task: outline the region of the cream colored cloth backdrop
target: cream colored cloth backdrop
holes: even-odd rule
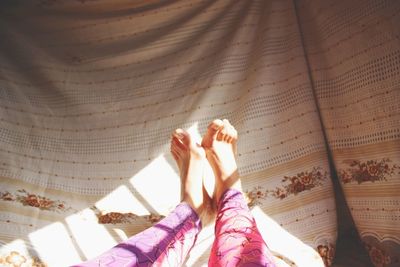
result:
[[[331,1],[299,1],[298,12],[306,54],[327,140],[340,181],[350,210],[363,243],[374,266],[400,266],[400,108],[400,1],[349,1],[345,3]]]
[[[239,168],[248,200],[266,241],[282,265],[315,266],[330,265],[334,256],[336,237],[336,210],[328,158],[331,151],[356,223],[372,255],[383,254],[385,262],[394,261],[399,249],[398,206],[399,114],[399,4],[393,1],[363,1],[337,4],[333,1],[135,1],[119,0],[41,1],[4,1],[0,7],[0,174],[1,178],[0,201],[0,264],[19,261],[24,266],[46,264],[50,266],[67,266],[95,256],[132,235],[150,226],[168,214],[179,202],[180,181],[177,167],[169,152],[170,133],[176,128],[185,128],[199,139],[209,122],[216,118],[228,118],[239,131],[238,161]],[[213,237],[213,224],[205,227],[187,262],[187,266],[206,266]],[[361,178],[363,165],[376,166],[378,174],[366,181]]]

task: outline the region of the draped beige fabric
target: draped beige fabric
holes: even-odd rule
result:
[[[338,5],[333,1],[310,1],[299,1],[298,13],[314,91],[316,96],[325,134],[347,202],[361,238],[375,266],[400,266],[400,226],[399,222],[400,208],[400,112],[400,1],[351,1],[347,4]]]
[[[398,266],[400,251],[399,207],[400,125],[399,121],[400,101],[400,1],[343,1],[301,0],[217,1],[37,0],[32,1],[5,1],[0,4],[0,252],[0,264],[12,266],[13,261],[25,266],[67,266],[95,256],[134,234],[152,225],[165,216],[179,203],[180,181],[177,167],[169,151],[170,133],[177,128],[184,128],[200,139],[209,122],[216,118],[228,118],[239,132],[238,163],[246,195],[263,236],[281,265],[314,266],[331,265],[335,254],[337,230],[335,195],[329,163],[331,159],[342,184],[348,206],[374,266]],[[203,230],[186,264],[190,266],[206,266],[213,237],[213,225],[207,225]]]

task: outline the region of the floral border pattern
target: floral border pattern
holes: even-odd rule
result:
[[[27,192],[24,188],[16,191],[16,193],[11,193],[8,191],[0,192],[0,200],[7,201],[18,202],[25,206],[29,206],[43,210],[61,212],[65,212],[72,209],[71,207],[67,207],[64,201],[57,200],[53,200],[46,197],[31,193]]]
[[[316,250],[321,257],[326,267],[332,266],[334,258],[335,254],[335,247],[333,244],[329,243],[325,245],[318,245]]]
[[[283,199],[291,195],[296,195],[304,191],[307,191],[319,186],[322,186],[324,181],[328,178],[328,171],[323,171],[321,167],[313,167],[312,171],[304,171],[292,176],[284,176],[281,182],[286,183],[279,187],[277,187],[273,190],[266,190],[261,186],[254,187],[251,191],[247,190],[245,193],[248,200],[248,205],[251,207],[256,205],[261,204],[260,201],[268,197],[273,197],[279,199]]]
[[[388,158],[384,158],[379,161],[377,160],[369,160],[365,162],[358,160],[345,160],[342,162],[350,166],[346,169],[339,169],[338,173],[340,181],[344,184],[355,182],[359,184],[366,182],[387,181],[387,177],[392,175],[396,173],[396,169],[400,169],[398,165],[389,163],[393,162]]]
[[[244,192],[247,202],[247,203],[250,208],[255,206],[258,205],[262,204],[261,200],[265,200],[267,196],[268,192],[268,190],[266,190],[261,186],[256,186],[258,187],[254,187],[251,191],[247,190]]]
[[[375,267],[387,267],[400,266],[400,247],[398,242],[392,239],[383,239],[377,235],[377,233],[370,232],[368,233],[361,233],[361,238],[362,242],[368,253],[371,261]]]
[[[22,266],[40,267],[44,267],[48,266],[44,263],[38,258],[27,259],[27,258],[16,251],[11,251],[10,253],[4,256],[0,256],[0,265],[3,266],[8,266],[13,267]]]
[[[371,245],[365,242],[363,242],[366,249],[373,264],[377,267],[383,267],[388,265],[393,262],[392,261],[391,257],[385,252],[385,250],[373,245]]]
[[[133,213],[110,212],[104,213],[101,212],[95,207],[90,208],[94,211],[98,219],[98,223],[101,224],[127,224],[132,223],[137,220],[142,219],[152,224],[154,224],[158,222],[164,218],[166,216],[154,214],[151,214],[143,216],[139,216]]]
[[[288,183],[280,187],[278,187],[274,190],[270,190],[269,193],[274,197],[279,199],[283,199],[290,195],[296,195],[301,192],[305,191],[310,190],[315,187],[322,186],[324,180],[328,179],[328,171],[323,172],[321,167],[314,167],[311,171],[307,171],[301,172],[293,176],[286,176],[282,179],[282,183]]]

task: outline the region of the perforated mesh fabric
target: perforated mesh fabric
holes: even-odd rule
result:
[[[336,239],[336,210],[329,166],[327,144],[332,152],[337,169],[349,172],[349,160],[385,162],[391,169],[399,164],[398,81],[399,71],[398,4],[392,1],[377,1],[342,3],[331,1],[192,1],[141,2],[94,0],[68,1],[37,0],[28,2],[5,2],[0,12],[0,141],[1,210],[0,219],[1,261],[11,255],[25,257],[28,262],[42,262],[52,266],[66,266],[95,256],[130,236],[148,227],[168,213],[179,203],[179,172],[169,152],[170,133],[177,128],[184,128],[200,138],[210,120],[227,117],[239,132],[238,163],[246,195],[262,233],[272,251],[287,264],[313,266],[311,260],[321,256],[326,265],[332,264]],[[383,173],[384,180],[359,184],[353,181],[342,185],[358,227],[365,239],[398,235],[393,219],[397,211],[398,168],[393,175]],[[206,265],[213,238],[213,227],[204,228],[187,262],[188,267]],[[395,251],[399,248],[398,241],[391,238]],[[382,250],[389,257],[392,250],[383,246]],[[391,213],[374,211],[382,208],[391,209]],[[383,230],[375,230],[378,221]]]

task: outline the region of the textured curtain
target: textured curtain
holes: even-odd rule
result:
[[[339,4],[334,1],[306,1],[300,0],[297,8],[306,57],[327,143],[351,213],[363,243],[374,266],[400,266],[400,116],[400,1],[351,1]]]
[[[68,266],[93,257],[157,222],[179,203],[180,182],[178,169],[169,151],[170,133],[177,128],[184,128],[200,139],[209,122],[216,118],[228,118],[239,132],[238,164],[247,199],[265,240],[282,266],[331,266],[336,249],[337,225],[337,208],[332,180],[337,173],[356,227],[375,266],[398,266],[400,251],[399,206],[400,202],[400,118],[400,1],[328,1],[316,0],[202,1],[52,0],[10,1],[0,3],[0,264],[14,266]],[[213,239],[213,224],[204,227],[185,265],[190,266],[206,266]]]

